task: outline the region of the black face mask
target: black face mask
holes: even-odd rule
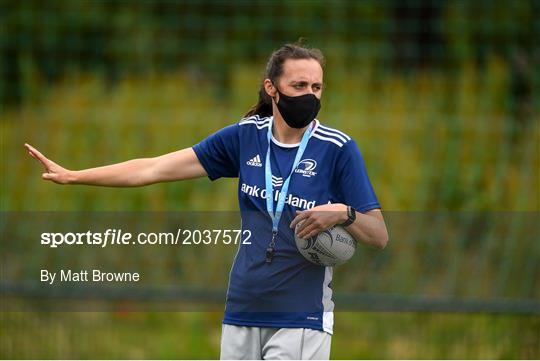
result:
[[[277,102],[277,106],[280,113],[285,121],[290,127],[300,129],[308,125],[317,115],[321,107],[320,100],[313,94],[306,94],[299,96],[292,97],[283,94],[276,88],[279,94],[279,101]]]

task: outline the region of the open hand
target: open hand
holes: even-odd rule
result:
[[[30,156],[31,156],[38,161],[44,166],[46,173],[42,173],[42,179],[46,180],[50,180],[56,183],[61,184],[65,184],[69,183],[70,179],[70,171],[64,168],[47,158],[41,153],[37,149],[26,143],[24,145],[28,152]]]

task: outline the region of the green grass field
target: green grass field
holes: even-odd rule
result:
[[[65,358],[96,359],[106,358],[155,359],[211,359],[219,357],[220,323],[222,314],[215,312],[202,313],[156,312],[107,313],[100,312],[70,313],[55,312],[51,313],[22,312],[18,313],[2,313],[1,344],[1,358],[33,358]],[[331,359],[537,359],[540,351],[540,317],[469,314],[393,313],[337,312]]]

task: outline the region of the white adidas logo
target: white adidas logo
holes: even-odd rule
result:
[[[262,164],[261,159],[259,154],[256,155],[256,156],[246,162],[247,164],[248,165],[258,167],[262,167]]]
[[[274,176],[272,174],[272,185],[275,187],[281,187],[283,184],[283,178]]]

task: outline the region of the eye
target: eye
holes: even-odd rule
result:
[[[303,88],[304,86],[304,84],[300,83],[298,83],[294,85],[294,88],[299,90]]]

